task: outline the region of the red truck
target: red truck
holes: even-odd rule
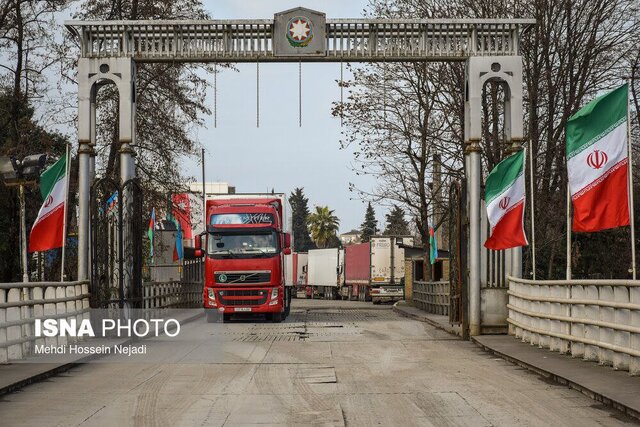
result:
[[[221,319],[227,322],[233,314],[260,313],[273,322],[281,322],[290,312],[292,283],[286,283],[285,273],[291,252],[291,222],[286,194],[234,194],[215,196],[206,203],[207,230],[202,236],[196,236],[195,243],[196,255],[205,257],[203,303],[208,323]]]
[[[355,299],[364,301],[369,299],[371,278],[370,261],[370,242],[362,243],[345,246],[345,284],[348,289],[348,300]]]
[[[356,298],[362,301],[371,301],[375,304],[380,302],[398,300],[404,298],[404,279],[405,275],[404,254],[404,245],[413,246],[413,236],[372,236],[370,242],[346,246],[345,251],[345,283],[347,287],[347,295],[349,299]]]

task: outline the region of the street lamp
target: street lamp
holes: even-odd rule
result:
[[[7,187],[15,186],[19,186],[20,220],[20,237],[21,259],[23,278],[23,282],[29,282],[27,257],[26,220],[24,189],[25,185],[33,185],[37,183],[41,172],[45,165],[47,157],[46,154],[39,154],[27,156],[20,160],[15,157],[4,156],[0,157],[0,174],[4,182]]]

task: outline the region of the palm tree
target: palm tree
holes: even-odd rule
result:
[[[334,214],[334,210],[330,210],[327,206],[316,206],[315,211],[308,216],[308,225],[312,240],[314,241],[319,248],[326,248],[327,244],[335,237],[339,227],[339,219]]]

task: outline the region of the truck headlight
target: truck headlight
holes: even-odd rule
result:
[[[215,300],[215,292],[213,288],[209,288],[207,289],[208,297],[211,300]]]
[[[274,300],[278,298],[278,288],[273,288],[271,294],[271,300]]]

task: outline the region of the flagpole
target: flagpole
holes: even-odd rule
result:
[[[61,282],[64,282],[65,274],[65,259],[66,251],[67,229],[68,196],[69,195],[70,179],[69,173],[70,167],[70,145],[71,144],[67,143],[66,148],[66,156],[65,173],[66,183],[64,204],[63,225],[62,257],[61,262]]]
[[[632,151],[631,128],[630,101],[631,79],[627,77],[627,131],[628,159],[629,191],[629,203],[631,242],[632,272],[632,279],[636,281],[636,262],[635,239],[635,229],[634,200],[633,177],[633,164]]]
[[[528,149],[530,168],[530,176],[531,210],[531,235],[532,265],[532,279],[536,281],[536,260],[535,227],[535,214],[534,191],[534,173],[533,156],[532,143],[531,138],[529,138],[528,145]]]
[[[571,280],[572,276],[571,259],[571,217],[570,213],[571,209],[571,195],[569,183],[567,175],[567,195],[566,218],[567,235],[566,238],[566,255],[567,259],[566,264],[566,280]]]

